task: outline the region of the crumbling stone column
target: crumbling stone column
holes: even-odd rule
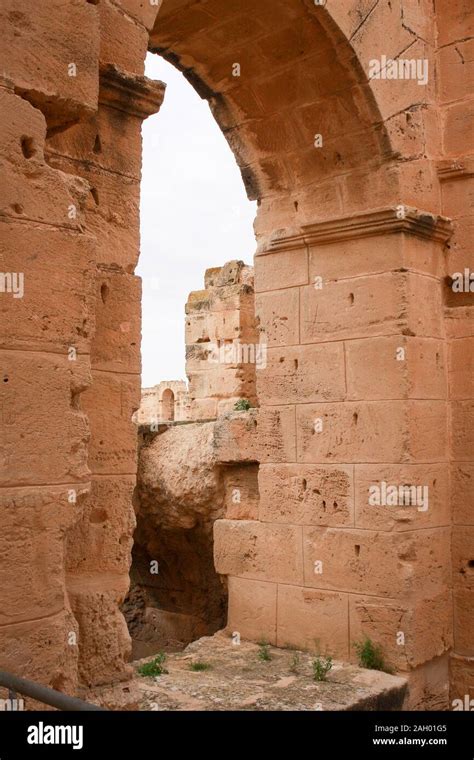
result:
[[[98,258],[95,273],[95,297],[96,327],[91,349],[93,392],[84,394],[83,405],[90,423],[89,465],[92,471],[92,491],[84,506],[83,518],[71,532],[67,546],[67,588],[80,628],[80,676],[88,685],[106,682],[127,674],[125,664],[130,654],[130,642],[125,622],[119,608],[128,590],[131,552],[135,522],[132,500],[136,479],[137,439],[132,417],[140,402],[140,280],[132,274],[138,258],[138,225],[141,158],[139,133],[142,120],[159,109],[164,94],[164,85],[125,73],[108,64],[101,70],[98,113],[92,120],[51,138],[48,146],[50,162],[55,166],[83,176],[91,186],[86,222],[97,238]]]

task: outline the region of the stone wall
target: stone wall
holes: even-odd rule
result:
[[[256,406],[256,369],[264,364],[266,357],[266,345],[260,342],[255,316],[254,269],[240,261],[231,261],[221,267],[206,270],[205,278],[205,290],[190,293],[186,306],[186,372],[188,377],[192,419],[212,419],[233,409],[238,400],[245,400],[252,406]]]
[[[0,483],[4,529],[0,538],[0,667],[63,689],[126,677],[130,641],[120,607],[127,590],[134,521],[132,498],[137,470],[136,437],[132,416],[140,402],[140,280],[133,274],[139,252],[140,125],[143,118],[159,109],[165,86],[143,78],[146,48],[171,60],[208,102],[237,159],[250,198],[258,199],[255,291],[261,339],[268,344],[268,367],[257,376],[258,412],[219,422],[220,460],[227,463],[259,462],[260,505],[215,522],[216,570],[229,579],[229,625],[246,636],[263,635],[277,643],[312,642],[315,635],[339,657],[354,657],[352,641],[364,632],[381,643],[393,664],[411,675],[411,706],[446,706],[449,662],[453,698],[474,693],[472,493],[474,408],[472,382],[473,308],[469,274],[474,269],[469,200],[474,152],[470,76],[474,12],[465,0],[422,1],[382,0],[369,8],[363,0],[333,0],[323,8],[307,0],[165,0],[158,6],[136,0],[45,0],[22,9],[15,0],[2,0],[0,19],[5,32],[0,64],[2,194],[0,202],[2,288],[0,293],[2,377],[0,403],[3,431]],[[370,488],[381,483],[429,487],[429,510],[369,504]],[[386,76],[371,65],[382,60],[415,60],[415,76]],[[452,288],[453,275],[468,269],[468,285],[461,294]],[[416,76],[416,60],[428,66],[426,83]]]
[[[185,381],[163,381],[151,388],[143,388],[141,394],[141,402],[139,410],[133,416],[134,421],[139,425],[145,424],[149,425],[153,425],[159,422],[180,421],[186,421],[190,420],[190,400],[187,385]]]

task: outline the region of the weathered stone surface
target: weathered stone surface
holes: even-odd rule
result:
[[[131,418],[139,403],[139,286],[133,275],[139,252],[140,129],[142,120],[159,109],[165,88],[141,76],[147,47],[173,61],[207,101],[235,156],[250,198],[258,200],[255,308],[252,285],[239,265],[207,272],[204,290],[189,298],[186,339],[196,418],[220,418],[212,430],[157,454],[150,476],[150,527],[138,526],[134,558],[155,607],[144,619],[149,630],[162,624],[168,641],[181,624],[191,637],[225,625],[225,583],[230,589],[230,622],[252,636],[310,641],[314,633],[349,657],[351,630],[369,630],[398,666],[410,672],[409,708],[446,708],[450,646],[453,695],[472,693],[472,462],[472,267],[472,98],[470,94],[472,7],[463,0],[429,2],[334,0],[323,8],[293,0],[166,0],[153,6],[143,0],[43,0],[26,12],[11,0],[4,0],[0,15],[5,32],[0,64],[3,246],[0,250],[2,481],[8,519],[0,550],[6,581],[0,608],[15,620],[0,626],[0,656],[8,668],[70,692],[78,682],[101,683],[126,676],[130,642],[119,608],[125,598],[132,528],[131,492],[136,470],[136,431]],[[367,487],[384,479],[429,486],[430,509],[407,514],[366,503]],[[201,345],[237,336],[243,342],[268,344],[269,360],[256,393],[254,361],[237,361],[210,369]],[[57,501],[56,487],[85,488],[92,469],[93,491],[69,523]],[[256,696],[254,692],[230,697],[229,705],[254,709],[283,703]],[[25,488],[48,494],[48,506],[14,508]],[[388,78],[372,66],[383,55],[409,65]],[[24,578],[33,592],[14,596],[12,571],[32,563]],[[340,699],[328,705],[384,706],[365,693],[361,701]],[[400,622],[407,631],[405,650],[394,650],[394,630]],[[12,276],[25,274],[25,297],[13,298]],[[452,290],[453,274],[469,270],[463,293]],[[247,398],[259,410],[232,413],[238,397]],[[216,517],[216,552],[218,576],[212,560],[211,524]],[[79,644],[68,645],[66,633],[80,627]],[[293,703],[307,708],[282,675]],[[157,446],[177,437],[169,430],[157,436]],[[424,83],[410,61],[428,66]],[[391,360],[397,348],[407,349],[403,364]],[[150,579],[149,563],[160,562],[159,577]],[[313,562],[321,560],[325,569],[317,579]]]
[[[354,517],[353,492],[353,467],[332,465],[325,467],[302,465],[279,465],[267,464],[260,467],[259,474],[260,507],[259,518],[265,522],[273,522],[340,527],[353,525]]]
[[[270,661],[264,663],[258,658],[259,649],[257,645],[242,639],[239,645],[233,645],[233,639],[220,633],[210,638],[203,638],[187,647],[183,653],[170,656],[167,661],[168,673],[156,679],[141,678],[138,687],[142,693],[141,710],[234,710],[241,711],[270,710],[275,711],[294,710],[298,711],[331,710],[400,710],[406,690],[406,679],[374,671],[364,670],[336,661],[326,683],[317,683],[313,680],[311,664],[314,656],[298,649],[270,648]],[[210,667],[205,673],[192,673],[190,666],[197,661],[208,663]]]

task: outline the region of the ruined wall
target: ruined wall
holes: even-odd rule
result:
[[[472,184],[472,99],[468,92],[474,11],[462,0],[426,0],[382,0],[369,8],[363,0],[333,0],[322,8],[307,0],[164,0],[159,7],[140,0],[47,0],[22,7],[12,0],[2,0],[0,15],[5,34],[1,64],[2,131],[1,270],[11,276],[2,289],[1,408],[3,431],[0,483],[5,528],[1,536],[0,666],[63,689],[125,676],[130,643],[119,607],[127,590],[134,517],[130,503],[136,475],[136,439],[132,416],[139,404],[140,283],[133,273],[138,255],[138,207],[141,120],[160,107],[164,86],[142,78],[146,47],[173,61],[209,103],[239,163],[249,196],[259,200],[255,286],[261,340],[268,344],[268,367],[256,377],[259,411],[218,422],[219,460],[228,464],[259,463],[260,503],[215,523],[215,563],[229,583],[229,626],[246,636],[311,646],[315,637],[337,657],[354,657],[352,641],[364,632],[382,644],[392,664],[411,674],[411,705],[447,706],[448,653],[452,650],[452,698],[473,693],[472,584],[472,310],[470,288],[458,299],[445,277],[473,267],[467,188]],[[369,504],[370,487],[380,483],[429,487],[429,510]],[[385,77],[370,64],[383,58],[425,60],[429,75]],[[13,275],[24,275],[24,297],[14,288]]]
[[[190,420],[190,400],[187,385],[185,381],[163,381],[151,388],[143,388],[141,394],[141,402],[139,410],[134,414],[133,419],[136,424],[141,425],[145,424],[152,425],[161,422],[173,420],[176,421],[186,421]]]
[[[256,368],[265,361],[264,351],[267,346],[260,346],[255,316],[255,304],[253,268],[238,261],[231,261],[221,267],[206,270],[205,278],[205,290],[190,293],[186,306],[186,326],[185,331],[186,353],[186,372],[188,377],[192,419],[212,419],[231,410],[239,400],[247,400],[251,406],[256,406]]]

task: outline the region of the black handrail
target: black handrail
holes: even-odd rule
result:
[[[43,703],[64,711],[106,711],[106,709],[91,703],[86,702],[78,698],[70,696],[30,680],[19,677],[9,672],[0,670],[0,686],[8,689],[10,694],[19,693]]]

